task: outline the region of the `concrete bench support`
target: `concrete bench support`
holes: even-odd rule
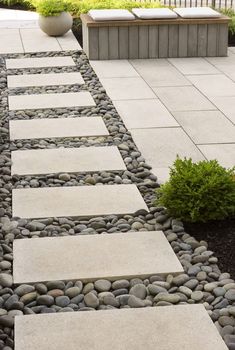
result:
[[[83,37],[83,48],[90,60],[123,59],[169,58],[172,57],[194,57],[217,56],[226,56],[228,43],[228,28],[229,18],[224,16],[219,18],[203,19],[184,19],[180,18],[167,20],[145,20],[123,21],[115,21],[97,22],[93,20],[87,15],[82,15]]]

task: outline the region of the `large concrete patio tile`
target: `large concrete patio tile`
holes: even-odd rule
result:
[[[84,84],[84,80],[79,72],[70,72],[66,73],[60,73],[38,74],[30,74],[14,75],[10,75],[7,77],[8,87],[11,88],[19,87],[44,86],[68,85],[77,84]]]
[[[175,68],[165,59],[149,59],[145,60],[139,59],[141,60],[132,60],[130,61],[133,66],[144,80],[152,87],[165,86],[182,86],[186,85],[187,86],[192,84]]]
[[[208,62],[203,58],[170,58],[172,59],[168,59],[172,65],[173,64],[182,74],[186,75],[203,74],[220,74],[220,70],[219,72],[213,65]]]
[[[128,60],[109,60],[101,61],[103,60],[99,61],[90,61],[90,63],[98,77],[101,78],[115,78],[120,77],[118,78],[129,77],[138,77],[139,75],[133,67]]]
[[[17,217],[28,218],[58,217],[71,216],[79,217],[80,216],[90,216],[109,215],[114,214],[118,215],[125,214],[130,214],[140,209],[148,210],[148,209],[140,193],[135,185],[104,185],[102,186],[87,186],[69,187],[39,188],[13,189],[12,194],[12,206],[13,216]]]
[[[22,95],[8,96],[9,102],[9,110],[35,109],[55,108],[76,107],[86,107],[95,106],[95,103],[90,93],[85,91],[73,93],[56,93],[44,94]]]
[[[222,143],[235,142],[235,126],[219,111],[189,111],[185,112],[173,112],[176,119],[186,132],[196,144]]]
[[[137,232],[94,235],[85,235],[70,237],[56,237],[51,238],[14,240],[14,262],[13,273],[14,283],[27,283],[43,281],[61,280],[72,280],[76,279],[85,281],[89,281],[103,278],[111,280],[122,278],[146,277],[155,274],[178,273],[182,273],[183,269],[173,250],[162,232],[149,231],[145,232]],[[45,260],[48,264],[45,270]]]
[[[106,136],[110,134],[109,133],[101,117],[94,117],[90,118],[84,117],[78,118],[47,118],[27,120],[13,120],[9,121],[10,140],[23,139],[57,138],[72,137]]]
[[[177,111],[208,110],[212,110],[216,109],[214,105],[205,97],[193,86],[189,86],[187,87],[164,87],[154,88],[155,93],[164,104],[171,111]]]
[[[15,53],[23,53],[24,51],[24,49],[21,40],[20,33],[18,29],[2,29],[1,27],[0,34],[0,54]]]
[[[118,149],[115,145],[108,147],[65,148],[54,149],[11,151],[11,157],[12,162],[11,173],[13,174],[24,175],[37,174],[35,175],[65,172],[90,172],[110,170],[126,170],[125,165]]]
[[[231,143],[233,144],[224,144],[204,145],[200,145],[198,146],[201,151],[208,160],[211,160],[216,159],[223,167],[230,168],[234,167],[235,163],[235,143]]]
[[[57,40],[63,52],[64,51],[82,51],[82,49],[80,45],[74,35],[71,30],[64,35],[60,37],[57,37]]]
[[[231,55],[227,57],[215,57],[207,58],[207,60],[213,64],[219,71],[224,73],[229,78],[235,81],[235,56],[233,55]]]
[[[58,51],[62,51],[61,47],[55,37],[50,37],[43,32],[38,28],[34,29],[20,29],[21,38],[23,43],[24,51],[28,53],[35,52],[41,52]]]
[[[150,350],[154,350],[158,349],[165,350],[196,350],[200,349],[207,350],[228,350],[223,340],[209,316],[203,305],[178,305],[167,307],[158,307],[139,309],[105,310],[101,310],[98,312],[78,312],[17,316],[15,323],[15,350],[52,350],[77,349],[79,344],[79,350],[141,350],[145,349]]]
[[[64,56],[66,57],[60,56],[62,57],[50,57],[30,58],[10,59],[6,59],[6,68],[9,69],[15,69],[30,68],[34,68],[55,67],[75,66],[75,62],[73,60],[71,56]]]
[[[211,99],[218,109],[222,111],[227,117],[228,118],[235,124],[235,96],[233,97],[216,97]]]
[[[172,165],[175,160],[177,155],[181,157],[191,157],[194,161],[198,161],[204,159],[202,155],[195,145],[181,128],[156,128],[154,129],[135,129],[131,131],[134,141],[141,152],[147,163],[151,165],[154,169],[159,168],[166,168]]]
[[[158,99],[152,99],[147,100],[138,100],[114,101],[114,105],[125,124],[128,129],[160,127],[170,127],[179,126],[179,125],[166,108]]]
[[[233,54],[235,54],[235,47],[229,47],[229,51]]]
[[[147,99],[156,98],[156,97],[152,90],[141,77],[132,77],[130,78],[100,78],[101,82],[107,93],[112,100],[122,100],[137,99],[135,100],[142,99]]]
[[[209,98],[213,97],[222,96],[235,96],[235,83],[230,79],[224,75],[222,74],[218,74],[216,75],[192,75],[187,76],[190,81],[204,94]]]

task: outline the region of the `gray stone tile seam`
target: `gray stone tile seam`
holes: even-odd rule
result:
[[[205,143],[197,143],[196,145],[200,146],[205,145],[209,145],[207,146],[214,145],[233,145],[235,144],[235,140],[234,142],[219,142],[207,143],[203,142]]]
[[[135,130],[150,129],[169,129],[173,128],[178,129],[176,128],[181,128],[181,127],[179,124],[178,126],[176,125],[172,126],[162,126],[146,127],[130,128],[127,130]]]
[[[205,57],[205,60],[209,63],[221,73],[219,74],[222,74],[226,76],[234,83],[235,83],[235,81],[232,79],[230,77],[227,73],[225,73],[218,67],[214,64],[209,61],[209,60],[207,59],[211,57]],[[233,52],[232,54],[234,55]],[[225,56],[228,57],[230,56]],[[234,64],[235,66],[235,61]],[[224,56],[223,58],[225,58]],[[215,73],[214,75],[216,75]]]
[[[192,83],[192,86],[203,96],[214,106],[215,106],[215,109],[213,110],[217,110],[219,111],[224,115],[227,120],[231,122],[231,121],[226,115],[226,114],[221,111],[213,102],[213,100],[212,100],[207,96]],[[216,75],[216,76],[220,74],[209,74],[212,75]],[[222,71],[221,74],[221,75],[225,75]],[[180,72],[176,67],[175,68]],[[193,76],[196,76],[194,75],[190,74]],[[235,85],[235,82],[231,81],[234,83]],[[210,63],[209,60],[208,63]],[[200,74],[203,75],[205,74]],[[185,86],[180,86],[183,87]],[[187,76],[189,76],[188,74]]]
[[[154,87],[151,87],[141,75],[140,76],[143,80],[148,86],[152,91],[156,97],[165,107],[172,117],[173,117],[177,124],[179,124],[175,117],[174,116],[168,108],[167,105],[165,105],[163,101],[159,98],[154,90]],[[130,60],[128,60],[131,65],[132,65],[133,69],[135,69],[135,71],[139,74],[135,67],[132,64]],[[179,73],[182,75],[184,75],[181,72]],[[192,85],[191,81],[190,84]],[[170,64],[173,66],[171,63]]]
[[[25,53],[25,48],[23,42],[22,36],[21,33],[20,28],[18,29],[19,33],[20,41],[22,46],[23,52],[24,55]]]

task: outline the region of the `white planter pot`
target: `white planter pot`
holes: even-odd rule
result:
[[[43,32],[50,36],[62,36],[72,28],[73,19],[69,12],[63,12],[58,16],[49,16],[47,17],[40,15],[38,20],[39,26]]]

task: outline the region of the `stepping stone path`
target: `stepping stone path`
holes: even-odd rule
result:
[[[51,138],[83,137],[100,136],[105,136],[110,135],[101,117],[85,118],[87,117],[81,117],[79,118],[56,118],[54,119],[46,118],[30,120],[12,120],[9,122],[10,128],[10,140],[30,139]]]
[[[14,269],[13,274],[15,283],[25,283],[56,280],[88,280],[106,279],[113,280],[122,278],[127,279],[136,277],[140,277],[144,278],[158,271],[159,274],[172,273],[183,273],[183,269],[162,232],[148,231],[149,232],[121,233],[115,233],[111,235],[92,235],[69,237],[62,237],[14,240]],[[44,261],[47,261],[47,269],[44,268]]]
[[[16,322],[16,350],[29,350],[33,349],[42,350],[48,349],[53,350],[76,349],[78,345],[80,350],[111,350],[140,350],[144,349],[153,350],[159,349],[170,350],[184,349],[197,350],[201,349],[212,350],[228,350],[205,311],[203,305],[181,305],[179,306],[163,307],[157,308],[114,310],[94,312],[76,313],[66,313],[50,315],[30,315],[26,317],[17,317]]]
[[[91,172],[107,170],[111,171],[114,170],[127,170],[118,149],[116,146],[110,146],[108,147],[98,147],[76,148],[61,148],[55,149],[33,150],[13,151],[11,155],[12,157],[12,174],[24,175],[31,174],[44,174],[64,172]]]
[[[85,91],[74,93],[55,93],[45,94],[23,95],[9,96],[9,110],[14,110],[35,109],[55,108],[76,107],[88,107],[95,106],[95,103],[90,93]]]
[[[119,185],[66,187],[14,189],[12,193],[12,204],[13,216],[17,217],[26,218],[62,217],[67,216],[75,217],[107,215],[116,214],[131,214],[141,209],[148,210],[148,209],[136,186],[131,184],[129,185]]]
[[[34,68],[56,67],[74,66],[76,65],[73,59],[69,56],[64,56],[66,57],[51,57],[31,58],[11,59],[6,59],[6,68],[9,69],[13,69]]]
[[[71,72],[69,73],[61,73],[39,74],[17,75],[8,76],[7,81],[8,79],[8,87],[11,88],[21,87],[40,86],[52,86],[63,85],[80,84],[80,85],[84,84],[84,81],[80,73],[76,72]]]
[[[174,350],[182,349],[227,350],[203,305],[181,305],[177,306],[136,309],[114,310],[82,313],[76,312],[20,316],[15,317],[15,350],[63,350],[68,348],[86,350],[126,349],[131,350],[153,349]],[[143,232],[134,232],[82,236],[52,237],[33,239],[14,240],[13,283],[32,283],[48,281],[53,284],[58,280],[71,280],[94,281],[98,278],[112,280],[135,277],[138,289],[138,278],[153,275],[170,275],[176,286],[179,280],[189,280],[167,239],[161,231],[146,231],[141,221],[135,223],[140,224]],[[67,217],[92,217],[119,214],[127,215],[132,214],[140,217],[149,210],[136,185],[128,182],[124,184],[93,186],[89,185],[28,188],[16,188],[12,190],[12,217],[37,219],[42,218],[63,217],[66,223]],[[81,148],[52,148],[12,151],[12,174],[46,174],[67,172],[126,171],[126,166],[116,146],[88,147],[85,141]],[[48,119],[39,117],[31,120],[10,120],[10,139],[14,140],[100,136],[112,138],[100,117],[58,118],[51,119],[48,111]],[[97,106],[89,91],[63,93],[49,93],[9,96],[9,111],[83,107],[89,108]],[[20,87],[71,84],[84,82],[79,72],[71,73],[44,74],[8,76],[9,87]],[[8,59],[6,63],[8,69],[75,66],[71,56],[66,57],[51,57]],[[35,51],[36,47],[31,34],[25,29],[21,34],[31,51]],[[56,43],[68,51],[73,43],[72,38],[66,40],[62,38]],[[12,282],[1,274],[6,286],[11,286]],[[148,86],[144,86],[150,99],[153,95]],[[31,293],[33,286],[20,285]],[[128,290],[124,288],[120,296],[124,297]],[[144,301],[140,300],[142,306],[148,306]],[[161,285],[152,286],[165,290]],[[123,156],[125,149],[119,146]],[[162,282],[165,287],[171,282]],[[57,50],[57,46],[53,46],[50,50]],[[174,278],[170,274],[181,274]],[[5,230],[9,229],[5,221]],[[126,86],[132,83],[128,80]]]

